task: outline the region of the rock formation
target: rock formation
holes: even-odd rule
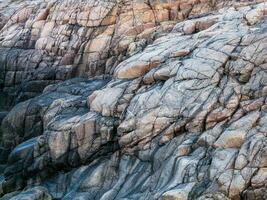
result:
[[[267,4],[262,0],[249,1],[219,0],[182,0],[162,1],[150,0],[146,1],[132,0],[45,0],[23,1],[0,1],[0,95],[0,121],[2,121],[0,139],[0,199],[30,199],[34,200],[63,199],[109,200],[114,199],[173,200],[210,199],[214,200],[243,199],[256,200],[267,199]]]

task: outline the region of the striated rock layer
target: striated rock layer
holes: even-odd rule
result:
[[[65,199],[99,199],[103,200],[120,199],[160,200],[213,199],[237,200],[242,199],[256,200],[267,199],[267,14],[267,4],[263,1],[247,1],[175,0],[171,1],[81,0],[61,0],[47,1],[13,1],[9,4],[0,2],[0,29],[0,67],[2,72],[0,77],[1,101],[0,118],[2,122],[0,136],[0,191],[1,199]]]

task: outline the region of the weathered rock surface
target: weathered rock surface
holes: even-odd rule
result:
[[[19,102],[35,96],[41,93],[45,86],[77,76],[92,77],[104,74],[112,74],[117,65],[128,57],[140,51],[154,40],[172,29],[177,21],[207,13],[233,3],[232,1],[191,0],[187,1],[182,0],[168,1],[108,0],[103,1],[97,0],[68,0],[60,1],[54,0],[14,1],[6,0],[0,3],[0,26],[1,31],[0,36],[0,68],[2,72],[0,78],[0,88],[7,96],[9,105],[13,105]],[[207,23],[191,22],[184,25],[184,32],[191,33],[200,30],[213,23],[214,19]],[[246,13],[251,25],[261,18],[264,13],[260,9]],[[139,71],[146,71],[148,62],[139,62]],[[251,2],[242,2],[237,4],[247,4]],[[151,65],[157,65],[158,62],[155,57],[155,63]],[[121,70],[118,76],[124,76]],[[254,2],[262,2],[258,0]]]
[[[71,119],[75,114],[82,115],[88,112],[89,110],[86,106],[86,98],[95,90],[99,89],[105,85],[109,80],[108,78],[101,80],[103,79],[85,80],[87,79],[75,78],[77,79],[72,79],[59,84],[47,86],[43,94],[27,101],[20,103],[13,108],[4,119],[2,123],[2,135],[0,154],[0,162],[5,162],[10,151],[12,149],[24,141],[43,134],[47,130],[49,126],[52,126],[53,122],[57,119],[64,122],[64,120]]]
[[[267,198],[267,16],[267,4],[261,1],[185,1],[181,0],[169,1],[55,1],[27,1],[22,5],[12,2],[21,9],[11,12],[11,8],[1,13],[8,17],[0,33],[0,66],[3,71],[1,89],[8,94],[7,98],[18,104],[7,114],[3,112],[1,131],[0,156],[0,194],[3,199],[99,199],[184,200],[189,199],[236,200],[243,199],[258,200]],[[72,78],[78,76],[84,78]]]
[[[1,198],[4,200],[52,200],[52,198],[50,194],[48,192],[46,188],[40,187],[34,187],[20,193],[19,192],[15,192],[8,194]]]

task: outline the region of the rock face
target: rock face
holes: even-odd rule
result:
[[[153,1],[100,0],[80,1],[64,0],[45,1],[13,1],[8,4],[0,3],[0,39],[1,97],[6,109],[1,109],[0,156],[0,193],[1,199],[89,199],[134,199],[155,200],[217,199],[234,200],[245,199],[258,200],[267,198],[267,13],[267,4],[263,1],[225,1],[195,0]]]
[[[105,74],[112,74],[117,65],[128,57],[140,51],[154,40],[163,34],[170,31],[177,22],[188,18],[207,13],[232,3],[231,1],[218,1],[205,0],[199,1],[195,0],[189,1],[176,0],[171,2],[167,1],[109,0],[104,1],[98,0],[85,1],[81,0],[47,1],[43,0],[25,1],[14,1],[6,0],[0,2],[1,16],[0,27],[2,27],[0,35],[0,68],[2,72],[0,78],[0,88],[6,96],[8,104],[12,105],[40,94],[47,85],[78,76],[87,77],[93,77]],[[189,33],[199,29],[204,28],[212,22],[191,26],[189,22],[185,27],[185,32]],[[261,15],[254,11],[247,14],[251,22],[257,21]],[[147,63],[140,63],[140,68]]]

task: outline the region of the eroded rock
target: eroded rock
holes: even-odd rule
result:
[[[266,199],[267,135],[267,106],[266,41],[267,35],[266,4],[259,1],[176,1],[169,2],[155,1],[144,2],[136,1],[36,1],[34,5],[26,1],[25,8],[10,15],[0,33],[0,66],[4,73],[1,77],[1,88],[18,101],[33,97],[16,105],[2,121],[1,146],[0,195],[4,198],[19,199],[23,198],[88,199],[138,199],[142,200],[167,199]],[[65,80],[75,76],[84,76],[85,78]]]

